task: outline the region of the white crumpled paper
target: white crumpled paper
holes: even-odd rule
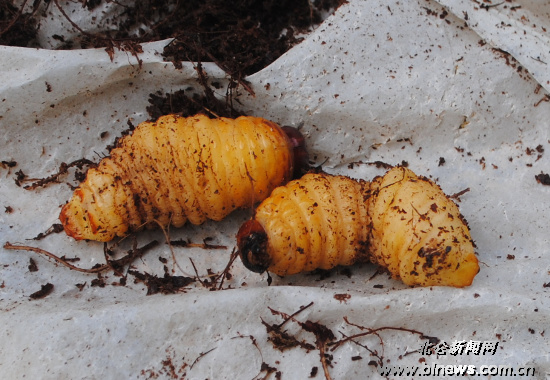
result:
[[[549,172],[550,129],[548,4],[430,1],[352,1],[343,5],[306,39],[262,71],[248,78],[257,96],[242,93],[238,99],[244,112],[272,119],[282,125],[302,126],[312,158],[328,171],[368,179],[384,172],[367,162],[407,163],[414,172],[434,178],[447,194],[469,189],[459,204],[477,246],[481,270],[470,288],[409,288],[367,265],[332,271],[329,277],[308,274],[277,278],[268,287],[267,276],[248,272],[237,259],[220,291],[211,291],[195,282],[182,294],[145,296],[146,290],[129,275],[127,286],[111,286],[120,278],[106,273],[106,287],[90,286],[97,276],[71,271],[33,253],[0,249],[0,371],[2,378],[83,379],[137,378],[232,379],[275,378],[289,379],[326,378],[318,350],[297,347],[280,352],[269,340],[264,322],[272,326],[284,320],[270,309],[291,314],[312,303],[282,327],[299,340],[315,346],[315,336],[295,322],[315,321],[331,330],[337,339],[382,327],[394,327],[327,349],[331,365],[326,368],[332,379],[381,378],[373,361],[396,366],[473,365],[532,367],[540,380],[550,372],[546,324],[550,317],[549,187],[536,182],[535,175]],[[0,99],[1,161],[17,161],[16,168],[0,167],[0,242],[37,246],[61,256],[81,258],[77,265],[86,269],[104,261],[102,243],[76,242],[60,233],[38,240],[28,240],[57,223],[60,209],[72,193],[64,183],[28,192],[14,183],[18,169],[33,178],[55,174],[60,164],[84,157],[97,161],[106,153],[105,147],[131,123],[145,121],[148,95],[159,90],[166,94],[198,84],[191,62],[178,71],[160,55],[167,40],[144,45],[141,68],[132,55],[118,51],[112,63],[104,50],[54,51],[0,47]],[[225,245],[227,249],[174,248],[175,263],[167,244],[161,244],[135,263],[137,270],[163,276],[163,257],[174,275],[195,275],[191,259],[200,275],[224,270],[235,244],[235,232],[252,211],[243,209],[221,222],[170,230],[170,238]],[[456,341],[498,342],[496,354],[423,355],[420,351],[428,336],[451,344]],[[29,296],[47,282],[54,284],[54,292],[44,299],[30,301]],[[213,64],[203,64],[210,79],[227,84],[225,73]],[[138,236],[138,246],[151,240],[166,241],[161,231],[147,231]],[[31,273],[27,267],[32,256],[40,270]],[[405,329],[421,332],[424,338]]]

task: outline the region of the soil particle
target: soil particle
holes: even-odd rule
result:
[[[42,285],[40,290],[33,293],[29,296],[32,300],[35,300],[47,297],[53,291],[54,287],[54,285],[50,283],[46,283],[48,284]]]

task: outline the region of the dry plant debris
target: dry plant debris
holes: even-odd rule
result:
[[[300,308],[295,313],[289,314],[269,308],[272,315],[280,317],[283,321],[277,324],[269,324],[262,319],[262,323],[266,328],[268,335],[268,341],[271,342],[274,348],[282,351],[293,348],[300,348],[308,352],[315,350],[319,353],[320,361],[324,374],[326,380],[332,380],[329,369],[333,366],[332,362],[334,358],[332,353],[347,343],[353,343],[365,349],[373,359],[368,363],[374,366],[382,366],[385,361],[384,353],[385,349],[384,342],[381,333],[388,331],[402,332],[418,336],[421,339],[426,339],[432,342],[439,342],[439,339],[435,337],[430,337],[419,331],[403,327],[386,326],[375,328],[366,327],[349,321],[347,317],[343,317],[345,322],[348,326],[358,329],[358,333],[351,335],[346,335],[340,331],[342,338],[338,339],[335,334],[331,329],[319,322],[308,320],[304,322],[296,318],[301,313],[315,304],[312,302],[307,305]],[[314,336],[314,342],[309,342],[299,339],[285,330],[285,325],[290,322],[297,324],[302,330],[311,334]],[[372,349],[360,339],[368,336],[374,336],[379,344],[379,348]],[[359,360],[359,357],[355,356],[350,360]],[[312,373],[317,373],[317,369],[312,369]]]

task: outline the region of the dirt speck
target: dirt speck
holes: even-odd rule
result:
[[[41,289],[35,292],[30,295],[30,299],[35,300],[47,297],[50,293],[51,294],[54,288],[54,284],[48,283],[46,284],[41,286]]]

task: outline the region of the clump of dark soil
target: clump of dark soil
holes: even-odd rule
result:
[[[152,0],[125,2],[131,5],[103,0],[80,0],[83,8],[92,11],[101,5],[121,7],[118,18],[112,20],[109,27],[99,32],[87,32],[71,19],[71,14],[65,11],[66,3],[58,0],[34,0],[31,6],[29,1],[3,0],[0,4],[0,45],[36,47],[36,34],[40,27],[40,19],[48,16],[55,7],[80,34],[73,39],[55,35],[50,37],[63,42],[63,49],[96,47],[133,49],[139,55],[139,44],[169,38],[176,38],[165,50],[166,58],[176,63],[183,61],[203,62],[208,61],[215,62],[233,77],[239,78],[260,71],[301,40],[296,34],[305,32],[322,21],[322,14],[335,9],[346,0],[263,0],[237,0],[233,1],[219,0],[169,0],[160,2]]]
[[[36,21],[30,13],[23,13],[9,1],[0,1],[0,45],[15,46],[19,46],[26,47],[30,46],[36,37],[37,30],[38,26]]]
[[[82,5],[82,11],[95,12],[100,6],[118,7],[114,18],[98,31],[87,31],[72,19],[66,3],[56,0],[23,0],[0,0],[0,45],[47,48],[39,45],[37,37],[42,21],[54,14],[61,14],[77,33],[73,36],[53,35],[47,37],[60,43],[59,49],[94,48],[104,48],[112,59],[115,49],[123,50],[139,59],[143,43],[173,38],[172,42],[165,47],[163,54],[165,60],[171,62],[178,68],[186,61],[194,62],[199,75],[199,89],[192,88],[169,94],[158,92],[150,95],[148,111],[152,120],[169,113],[179,113],[186,117],[200,112],[212,117],[222,116],[237,117],[242,113],[233,107],[233,95],[237,88],[242,88],[250,94],[255,94],[244,78],[264,68],[302,40],[302,35],[321,23],[324,15],[337,9],[347,0],[234,0],[169,0],[160,2],[152,0],[136,1],[78,0]],[[209,81],[202,69],[201,62],[215,62],[231,78],[224,101],[215,96],[216,84]]]

